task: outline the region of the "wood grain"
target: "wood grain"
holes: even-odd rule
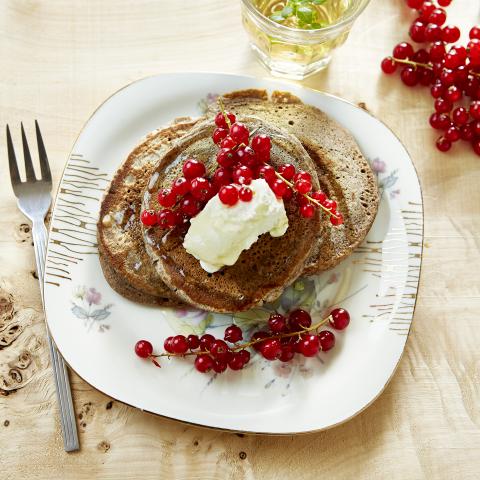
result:
[[[478,479],[480,475],[480,290],[480,160],[460,144],[446,157],[433,149],[434,134],[426,123],[433,104],[425,90],[404,88],[397,78],[383,78],[377,64],[405,34],[412,17],[400,0],[373,0],[328,69],[303,83],[361,103],[391,127],[411,152],[423,186],[425,206],[425,244],[423,269],[415,321],[401,365],[383,395],[367,410],[348,423],[323,433],[292,437],[240,436],[186,426],[166,419],[154,417],[118,403],[97,392],[73,374],[73,394],[80,431],[82,450],[70,455],[63,451],[46,343],[29,228],[17,207],[9,185],[4,142],[1,150],[0,233],[0,469],[3,479],[91,478],[198,479],[311,479],[315,478],[356,479]],[[0,3],[0,124],[16,127],[22,119],[31,134],[35,117],[40,120],[56,183],[78,131],[97,105],[115,90],[136,78],[163,72],[197,70],[268,75],[251,55],[240,21],[239,1],[227,0],[199,0],[193,8],[178,9],[178,1],[150,0],[52,0],[5,0]],[[465,29],[479,19],[477,1],[453,0],[451,21]]]

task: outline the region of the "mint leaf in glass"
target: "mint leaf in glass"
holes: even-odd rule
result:
[[[297,17],[301,23],[310,24],[312,23],[313,19],[314,12],[311,7],[305,6],[301,6],[297,7],[296,12]]]

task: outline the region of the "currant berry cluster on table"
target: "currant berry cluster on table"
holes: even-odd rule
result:
[[[459,45],[452,45],[460,39],[461,33],[457,26],[445,25],[448,16],[443,8],[451,5],[451,0],[437,0],[437,5],[434,1],[416,0],[406,0],[406,4],[419,14],[410,27],[409,34],[412,41],[424,45],[417,50],[408,42],[399,43],[393,50],[393,55],[383,59],[381,66],[384,73],[392,74],[401,66],[400,77],[406,86],[413,87],[418,84],[430,87],[431,94],[434,99],[434,112],[430,117],[430,126],[443,132],[436,142],[437,149],[444,153],[450,150],[453,143],[462,140],[470,143],[475,153],[480,156],[480,26],[474,26],[469,33],[469,41],[466,47]]]
[[[270,164],[271,148],[271,140],[269,136],[249,131],[246,125],[237,121],[233,113],[224,111],[222,103],[221,110],[215,117],[216,127],[212,135],[212,140],[219,148],[216,158],[218,167],[208,179],[205,164],[193,158],[186,160],[182,168],[184,176],[176,179],[170,187],[162,189],[158,194],[158,202],[163,207],[160,211],[146,210],[141,213],[141,222],[148,227],[158,226],[162,228],[171,228],[184,223],[199,213],[207,202],[218,193],[220,201],[226,206],[233,206],[239,202],[250,202],[255,194],[249,186],[253,179],[263,178],[277,197],[286,201],[295,199],[299,206],[299,212],[302,217],[309,218],[314,216],[315,208],[320,208],[329,215],[331,223],[336,226],[343,224],[343,216],[337,209],[337,203],[321,191],[312,192],[312,179],[308,172],[296,170],[293,164],[283,164],[277,170]]]
[[[313,357],[321,351],[326,352],[332,349],[335,344],[335,334],[329,330],[320,330],[327,323],[336,330],[343,330],[350,324],[350,315],[344,308],[336,308],[330,312],[329,316],[318,323],[312,324],[311,316],[307,311],[300,309],[295,309],[286,316],[276,313],[271,314],[268,323],[268,330],[259,330],[253,333],[249,341],[242,343],[243,337],[243,331],[236,325],[232,325],[226,328],[223,339],[216,338],[210,334],[205,334],[200,337],[196,335],[177,335],[166,338],[164,342],[164,353],[153,354],[153,345],[147,340],[139,340],[135,346],[135,352],[139,357],[151,360],[156,366],[160,367],[159,358],[164,357],[182,357],[195,356],[194,366],[198,372],[205,373],[212,370],[216,373],[223,373],[229,368],[233,370],[241,370],[248,364],[251,358],[250,348],[262,355],[266,360],[273,361],[290,362],[297,354],[306,357]]]

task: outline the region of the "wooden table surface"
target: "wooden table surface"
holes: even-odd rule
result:
[[[109,399],[72,374],[73,394],[80,432],[81,452],[64,454],[57,412],[29,226],[16,207],[8,176],[5,143],[1,137],[0,194],[0,467],[2,479],[114,479],[314,479],[479,479],[480,473],[480,159],[460,144],[448,155],[439,154],[433,147],[435,134],[427,124],[433,103],[426,90],[404,88],[398,78],[386,78],[380,74],[378,64],[398,41],[404,40],[412,15],[399,0],[373,0],[327,71],[305,80],[304,85],[332,93],[356,103],[364,102],[367,108],[393,129],[410,151],[422,182],[425,207],[425,230],[423,268],[414,324],[399,369],[384,393],[371,407],[344,425],[321,433],[288,437],[244,436],[197,428],[146,414]],[[250,52],[241,24],[239,0],[201,0],[194,2],[155,0],[3,0],[0,4],[0,127],[8,123],[16,127],[22,119],[32,134],[34,118],[40,120],[56,184],[77,133],[97,105],[118,88],[142,76],[173,71],[217,71],[268,76]],[[478,1],[453,0],[450,19],[465,30],[479,20]]]

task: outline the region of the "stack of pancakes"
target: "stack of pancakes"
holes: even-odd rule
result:
[[[297,169],[311,173],[314,190],[322,189],[337,205],[344,218],[344,225],[332,226],[327,216],[318,211],[311,220],[300,217],[295,199],[284,202],[290,225],[285,235],[275,238],[266,233],[250,249],[243,251],[236,263],[212,274],[203,270],[198,260],[186,252],[182,244],[189,224],[169,230],[144,227],[139,220],[142,209],[160,209],[156,193],[162,188],[168,187],[180,176],[183,162],[191,156],[204,163],[209,177],[217,169],[216,156],[218,148],[210,139],[215,126],[213,119],[218,110],[215,104],[206,115],[196,120],[185,118],[178,119],[170,126],[152,133],[130,154],[113,179],[102,202],[98,227],[98,239],[100,262],[106,278],[113,289],[131,300],[146,304],[168,307],[177,307],[185,304],[215,312],[230,312],[243,311],[279,297],[284,288],[300,276],[317,274],[333,267],[346,258],[365,237],[373,223],[378,207],[379,197],[374,174],[351,135],[317,108],[302,103],[297,97],[285,92],[273,92],[270,98],[265,90],[246,90],[223,95],[224,106],[251,129],[270,135],[272,142],[272,164],[275,168],[284,163],[293,163]]]

